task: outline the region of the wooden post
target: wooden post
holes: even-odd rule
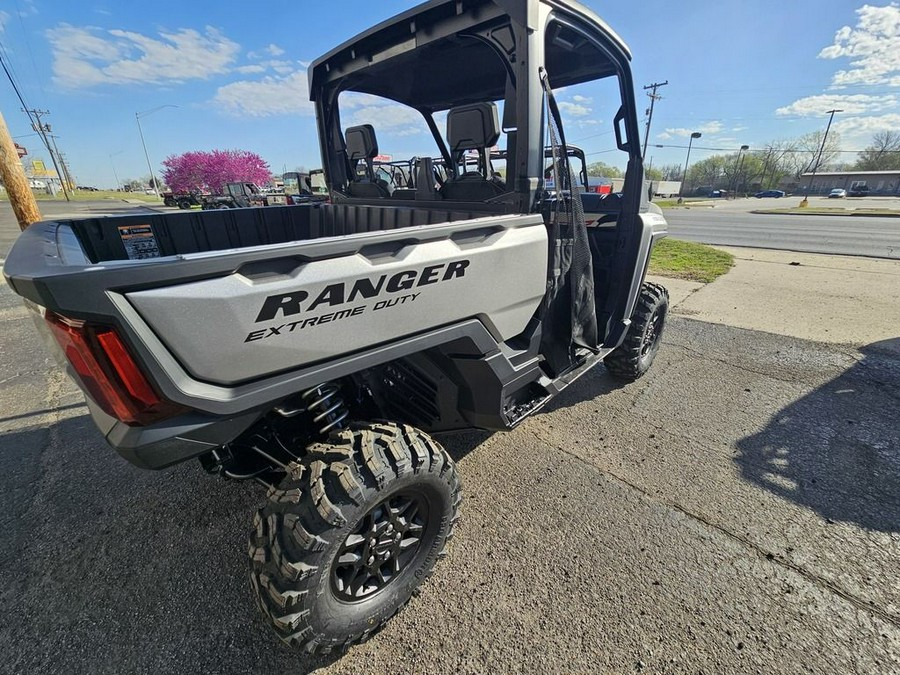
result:
[[[41,220],[41,216],[33,193],[29,185],[12,139],[1,112],[0,115],[0,174],[21,230],[25,230],[31,223]]]

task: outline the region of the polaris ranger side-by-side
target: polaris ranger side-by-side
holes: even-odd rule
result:
[[[3,268],[10,285],[41,313],[106,440],[130,462],[155,469],[197,457],[207,470],[230,479],[252,479],[268,487],[267,502],[256,515],[249,547],[252,584],[263,612],[281,639],[312,652],[327,652],[366,639],[405,604],[442,555],[457,520],[461,493],[455,464],[432,435],[459,429],[510,430],[600,362],[620,381],[643,376],[659,348],[668,305],[666,289],[643,282],[652,246],[666,231],[666,221],[646,197],[628,48],[595,14],[571,0],[432,0],[370,29],[315,61],[310,68],[310,97],[315,104],[323,166],[332,203],[54,221],[34,224],[17,240]],[[580,192],[568,159],[562,88],[608,83],[610,141],[628,162],[623,192],[607,196]],[[435,150],[410,160],[416,180],[395,189],[374,170],[379,120],[359,117],[392,106],[415,112]],[[504,152],[503,171],[491,164],[494,151]],[[390,106],[366,106],[369,99],[387,100]]]

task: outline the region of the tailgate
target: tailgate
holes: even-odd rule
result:
[[[394,239],[338,257],[312,261],[290,256],[248,262],[227,275],[150,289],[125,292],[125,298],[191,376],[204,382],[231,385],[331,360],[381,344],[393,342],[469,318],[479,318],[499,342],[520,334],[534,313],[545,291],[548,235],[539,221],[525,227],[505,227],[502,216],[495,227],[489,222],[477,229],[466,228],[443,239],[428,241],[403,240],[400,230],[389,233]]]

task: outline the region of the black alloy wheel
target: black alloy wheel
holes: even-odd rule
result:
[[[397,494],[383,501],[364,516],[355,532],[349,535],[339,551],[332,568],[332,590],[338,598],[347,602],[356,602],[367,599],[380,592],[399,576],[414,558],[419,550],[428,520],[428,506],[426,500],[413,494]]]
[[[259,607],[282,641],[305,651],[320,654],[342,650],[373,635],[406,604],[445,553],[456,522],[461,495],[455,464],[443,448],[425,433],[410,426],[379,422],[333,432],[327,441],[309,445],[302,459],[288,466],[285,480],[269,490],[267,504],[257,513],[250,541],[251,582]]]

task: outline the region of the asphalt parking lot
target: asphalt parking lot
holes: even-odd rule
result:
[[[735,328],[730,304],[721,316],[698,310],[733,287],[747,303],[756,270],[775,254],[758,253],[762,260],[737,268],[711,288],[693,293],[671,320],[662,352],[648,377],[618,390],[601,368],[577,382],[545,412],[509,434],[468,434],[442,439],[459,463],[467,501],[448,557],[415,600],[376,637],[337,660],[312,660],[280,645],[257,615],[247,581],[245,545],[251,514],[264,498],[260,487],[207,477],[195,463],[155,473],[134,469],[103,443],[86,414],[80,394],[43,351],[28,315],[5,285],[0,285],[0,453],[6,469],[0,481],[0,574],[6,582],[0,592],[0,672],[170,673],[379,673],[646,672],[687,673],[900,673],[900,592],[896,585],[900,543],[900,350],[896,333],[874,331],[867,344],[826,344],[802,338],[822,320],[834,342],[846,342],[848,315],[808,317],[795,338],[775,334],[793,311],[787,304],[763,331]],[[831,271],[828,301],[835,307],[836,282],[864,263],[846,258],[846,265],[788,256],[812,282]],[[880,267],[869,271],[893,298],[900,276]],[[0,213],[0,260],[16,234],[6,214]],[[882,307],[850,294],[843,300],[862,313]],[[78,211],[132,209],[127,205],[78,205]]]
[[[402,673],[624,672],[709,673],[887,673],[900,671],[900,590],[896,583],[900,545],[900,363],[886,341],[858,350],[673,317],[657,362],[646,379],[617,390],[602,368],[578,381],[548,410],[509,434],[466,434],[445,439],[464,480],[463,518],[446,559],[418,597],[378,635],[337,660],[313,661],[279,644],[257,615],[247,582],[245,544],[252,511],[264,497],[259,487],[207,477],[194,462],[157,473],[139,471],[118,458],[94,430],[76,391],[37,345],[31,320],[6,287],[0,289],[0,452],[6,468],[0,481],[3,586],[0,631],[0,671],[12,673],[304,673]]]

